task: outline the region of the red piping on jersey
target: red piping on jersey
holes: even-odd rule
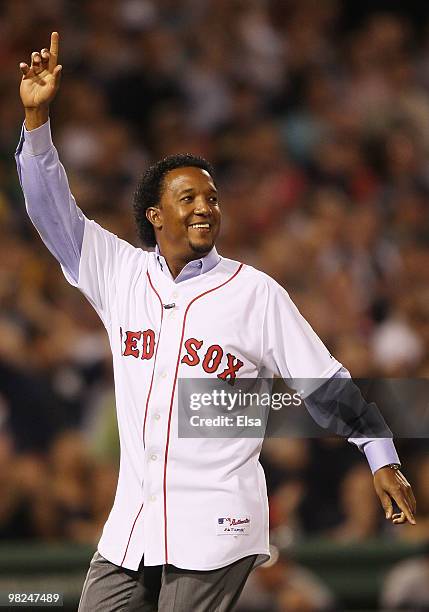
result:
[[[167,514],[166,491],[166,475],[168,454],[170,430],[171,419],[173,402],[179,367],[186,322],[188,312],[191,306],[195,301],[208,294],[216,290],[221,288],[233,280],[241,270],[243,266],[242,262],[235,273],[228,279],[225,282],[218,286],[208,290],[192,299],[190,303],[187,305],[184,316],[182,327],[182,332],[180,341],[175,373],[171,397],[168,422],[167,435],[167,439],[165,451],[164,466],[164,480],[163,484],[164,502],[164,529],[165,551],[165,563],[168,563],[167,527]]]
[[[143,502],[135,518],[131,529],[126,548],[124,554],[123,558],[120,565],[122,566],[125,560],[127,553],[128,549],[131,539],[135,525],[140,514],[143,508]]]
[[[164,311],[162,301],[152,282],[148,271],[147,274],[150,286],[158,298],[160,303],[161,309],[161,317],[160,328],[158,336],[158,341],[156,345],[155,353],[152,372],[151,380],[147,397],[144,419],[142,436],[143,442],[143,446],[145,449],[145,429],[148,409],[153,383],[156,362],[158,350],[159,345]]]

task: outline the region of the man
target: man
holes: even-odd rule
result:
[[[57,65],[59,36],[53,32],[50,49],[32,53],[30,65],[20,63],[22,78],[20,92],[25,111],[25,123],[16,156],[18,171],[29,214],[41,237],[60,263],[68,281],[82,290],[101,318],[109,336],[113,357],[119,431],[121,443],[121,463],[115,501],[90,567],[81,598],[80,610],[231,611],[252,568],[268,558],[268,510],[264,474],[258,461],[262,440],[258,438],[207,439],[178,437],[177,392],[179,379],[202,378],[234,382],[241,378],[271,377],[328,379],[347,374],[295,308],[287,293],[268,276],[250,267],[218,256],[214,245],[220,229],[221,213],[211,167],[205,160],[189,155],[172,156],[152,166],[141,180],[134,203],[139,234],[147,245],[156,247],[154,254],[131,246],[87,219],[77,207],[68,187],[67,178],[51,139],[49,127],[49,107],[60,85],[61,65]],[[415,501],[410,486],[398,468],[400,463],[391,439],[352,439],[366,455],[374,475],[374,484],[388,518],[395,523],[414,522]],[[393,515],[392,498],[402,511]]]

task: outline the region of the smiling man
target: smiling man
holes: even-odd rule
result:
[[[61,68],[58,64],[58,33],[52,33],[51,47],[32,54],[31,65],[20,64],[22,75],[20,94],[25,110],[25,123],[15,157],[29,215],[44,241],[59,262],[68,281],[82,291],[99,314],[109,336],[113,359],[118,423],[121,445],[121,462],[115,500],[85,581],[79,609],[85,611],[146,610],[207,612],[232,610],[252,568],[268,559],[268,507],[264,473],[258,460],[262,444],[262,438],[181,438],[178,434],[178,379],[220,380],[232,385],[239,378],[327,379],[348,376],[297,310],[285,290],[271,278],[249,266],[219,256],[214,246],[219,232],[221,215],[212,167],[202,158],[181,154],[168,157],[149,168],[139,184],[135,199],[135,214],[140,238],[154,253],[134,247],[87,219],[76,205],[50,135],[49,107],[59,87]],[[414,522],[415,502],[410,486],[400,471],[398,458],[391,438],[352,437],[350,430],[347,437],[365,453],[374,474],[374,483],[387,517],[395,523]],[[331,411],[321,412],[316,404],[309,407],[317,421],[330,421]],[[393,515],[392,498],[402,511]]]
[[[212,251],[219,233],[221,216],[216,188],[212,177],[213,170],[210,164],[202,158],[186,154],[177,154],[169,157],[149,168],[138,186],[135,197],[134,206],[137,225],[142,242],[148,246],[157,246],[157,253],[161,252],[168,264],[166,267],[176,279],[188,263],[202,256],[206,256]],[[218,262],[219,258],[214,252],[211,260]],[[155,206],[147,206],[150,202],[159,204]]]

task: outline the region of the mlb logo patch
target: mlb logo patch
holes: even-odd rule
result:
[[[216,524],[216,531],[217,535],[232,535],[236,536],[241,535],[248,535],[250,530],[250,516],[229,516],[227,517],[218,517]]]

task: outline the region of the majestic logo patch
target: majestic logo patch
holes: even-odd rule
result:
[[[221,517],[217,518],[216,529],[217,535],[248,535],[250,528],[250,516],[236,518],[238,517]]]

